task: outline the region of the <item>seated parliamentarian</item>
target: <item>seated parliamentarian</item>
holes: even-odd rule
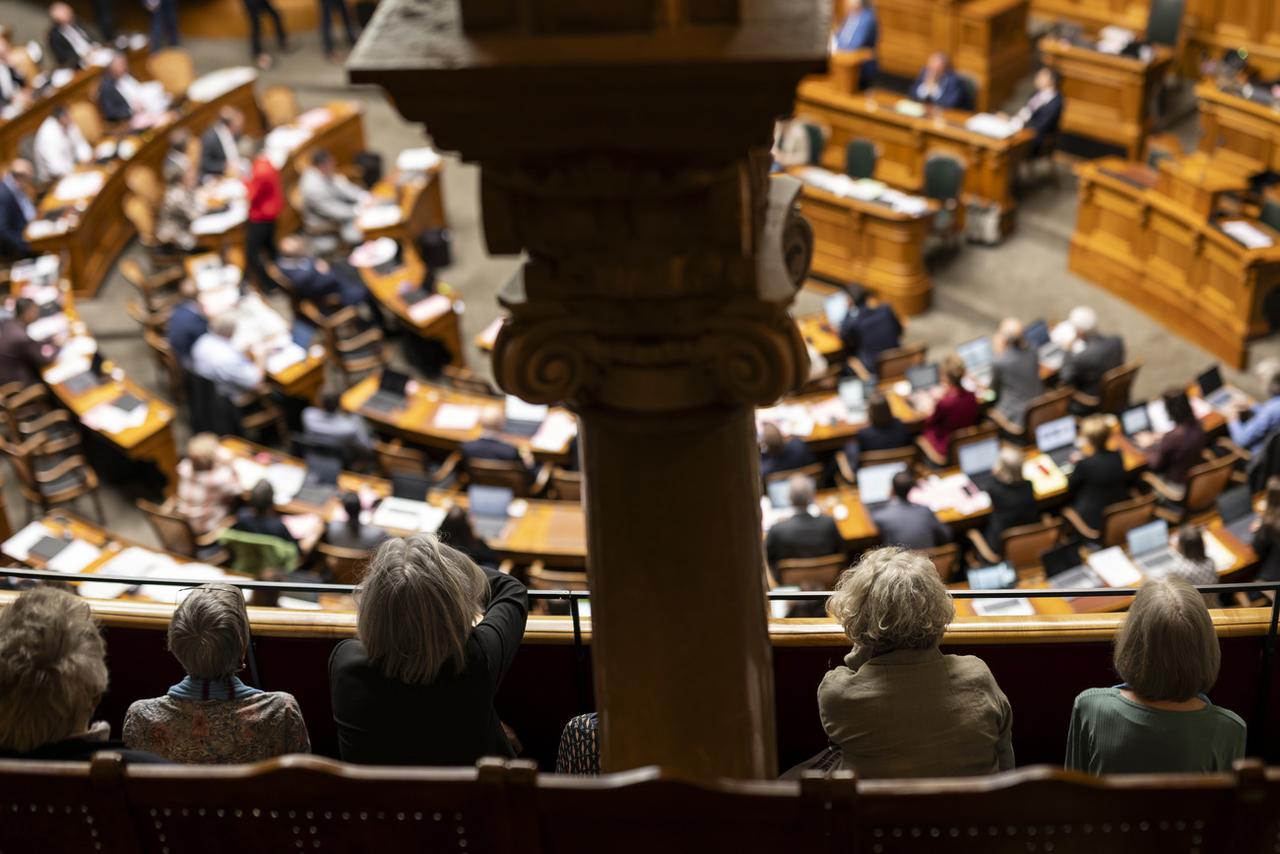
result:
[[[1218,678],[1221,654],[1211,617],[1201,596],[1190,584],[1179,578],[1148,579],[1139,589],[1116,637],[1113,663],[1123,683],[1116,687],[1087,689],[1075,699],[1068,732],[1065,767],[1094,774],[1226,772],[1245,753],[1246,723],[1231,711],[1214,705],[1206,695]]]
[[[946,357],[941,368],[944,392],[923,424],[922,436],[938,454],[944,456],[948,454],[952,435],[959,430],[974,426],[980,418],[980,408],[975,395],[962,384],[967,371],[962,360],[953,354]]]
[[[463,508],[454,505],[448,512],[437,533],[441,542],[461,552],[481,566],[497,570],[501,562],[497,555],[475,531],[468,512]]]
[[[846,351],[854,355],[870,371],[874,372],[876,368],[876,357],[882,352],[900,347],[903,325],[890,304],[884,301],[873,306],[870,302],[871,292],[860,288],[854,296],[854,306],[844,318],[838,331]]]
[[[996,554],[1002,554],[1003,548],[1002,536],[1005,530],[1022,525],[1034,524],[1039,521],[1038,510],[1034,490],[1023,474],[1024,453],[1021,449],[1009,446],[1001,449],[993,470],[994,480],[988,491],[992,503],[991,514],[984,533],[984,539]]]
[[[85,68],[90,57],[98,45],[79,24],[74,11],[66,2],[55,2],[48,7],[51,24],[47,41],[54,61],[59,68]]]
[[[910,502],[908,497],[915,485],[915,477],[908,471],[900,471],[894,475],[892,482],[892,493],[889,501],[874,510],[871,514],[872,521],[879,531],[881,543],[915,549],[928,549],[948,543],[953,538],[950,529],[940,521],[928,507]]]
[[[0,384],[17,383],[27,386],[40,382],[40,372],[43,367],[51,363],[57,354],[58,348],[52,344],[35,341],[28,335],[27,328],[40,317],[40,307],[31,299],[19,298],[15,304],[12,317],[0,324]]]
[[[760,469],[763,478],[779,472],[794,471],[816,464],[817,458],[800,437],[787,437],[777,425],[771,422],[765,422],[761,432],[761,452]]]
[[[279,256],[276,262],[279,269],[288,279],[298,298],[314,303],[317,307],[324,308],[327,297],[336,296],[342,307],[366,304],[376,311],[376,303],[372,303],[370,292],[362,280],[349,272],[336,269],[323,259],[308,256],[305,242],[299,235],[289,235],[279,241]]]
[[[953,602],[930,559],[920,554],[893,547],[868,551],[857,564],[842,575],[827,606],[829,614],[841,624],[853,647],[842,664],[826,674],[818,690],[820,720],[832,744],[840,750],[840,766],[865,778],[935,777],[983,775],[1014,768],[1011,706],[982,659],[971,656],[944,655],[938,646],[954,614]]]
[[[232,528],[246,533],[274,537],[301,548],[300,544],[284,523],[275,508],[275,499],[274,490],[270,482],[264,479],[258,482],[251,491],[248,502],[238,510]]]
[[[235,394],[255,389],[264,379],[264,370],[259,360],[252,359],[234,347],[232,341],[236,331],[236,321],[234,316],[227,314],[219,314],[210,321],[209,331],[196,340],[191,352],[192,368],[198,375],[214,382],[225,393]]]
[[[324,541],[332,546],[360,551],[371,551],[389,536],[385,530],[377,526],[365,524],[361,518],[363,510],[360,498],[355,492],[345,492],[341,500],[346,519],[329,521],[324,534]]]
[[[360,243],[362,234],[356,223],[358,208],[368,197],[368,193],[354,184],[339,172],[333,154],[326,150],[319,150],[312,156],[311,165],[302,172],[299,185],[303,209],[301,213],[306,229],[323,231],[337,229],[345,243],[351,244]]]
[[[158,762],[163,760],[146,752],[123,749],[123,743],[111,740],[110,725],[104,721],[93,721],[91,716],[108,687],[105,645],[87,602],[68,591],[44,585],[25,591],[0,613],[0,759],[88,761],[97,750],[120,751],[128,762]]]
[[[1082,449],[1075,454],[1074,468],[1068,477],[1068,491],[1072,507],[1091,529],[1100,530],[1105,507],[1127,499],[1127,476],[1121,452],[1110,448],[1111,425],[1106,416],[1090,416],[1081,424]]]
[[[72,118],[67,108],[60,104],[53,108],[49,115],[39,126],[34,141],[34,160],[37,178],[43,184],[51,183],[74,171],[78,165],[90,162],[93,158],[93,150]]]
[[[1264,386],[1267,399],[1251,409],[1244,407],[1237,409],[1230,414],[1227,424],[1231,440],[1253,454],[1261,452],[1265,447],[1267,441],[1280,427],[1280,367],[1273,366],[1267,373],[1264,380]]]
[[[197,248],[198,240],[191,230],[193,222],[205,212],[198,199],[196,193],[198,181],[195,171],[191,169],[181,170],[173,163],[166,163],[163,169],[165,188],[155,219],[155,238],[159,243],[189,252]]]
[[[515,756],[493,701],[519,648],[527,621],[528,599],[524,585],[510,576],[480,566],[428,533],[384,541],[370,561],[357,598],[357,638],[339,642],[329,661],[332,706],[342,760],[367,764],[473,766],[481,756]]]
[[[129,73],[127,58],[118,52],[113,57],[104,74],[98,92],[98,105],[104,120],[113,123],[128,122],[133,128],[146,128],[156,125],[169,118],[167,101],[152,84],[142,84]]]
[[[771,153],[776,167],[785,168],[808,165],[815,162],[815,155],[809,134],[803,121],[791,117],[777,120],[774,127],[774,140]]]
[[[480,421],[482,432],[480,437],[460,444],[460,452],[465,460],[475,459],[506,462],[522,462],[532,472],[537,466],[528,451],[521,449],[504,439],[501,434],[505,426],[505,415],[502,409],[496,406],[489,406],[482,411]]]
[[[1185,486],[1188,471],[1204,461],[1202,454],[1208,444],[1208,438],[1193,410],[1185,393],[1179,388],[1170,388],[1163,393],[1163,401],[1169,418],[1175,426],[1146,453],[1149,470],[1175,489]]]
[[[971,108],[970,97],[963,82],[953,69],[949,58],[945,53],[937,52],[930,55],[924,67],[910,89],[909,94],[914,100],[944,108]]]
[[[241,590],[229,584],[204,584],[189,592],[175,608],[168,630],[168,647],[187,675],[160,697],[136,701],[128,708],[123,725],[124,742],[132,748],[149,751],[175,762],[205,764],[257,762],[281,755],[311,752],[306,725],[296,699],[286,692],[266,692],[244,684],[236,674],[244,670],[250,639],[249,619]]]
[[[201,433],[192,437],[187,444],[187,455],[177,466],[176,512],[187,520],[195,534],[209,533],[222,521],[227,518],[240,496],[240,487],[230,453],[221,448],[218,437],[212,433]]]
[[[995,353],[991,375],[991,389],[997,396],[995,407],[1000,414],[1015,425],[1021,426],[1025,423],[1026,407],[1046,390],[1040,374],[1038,354],[1035,349],[1029,347],[1023,338],[1023,326],[1019,320],[1007,318],[1002,321],[993,341]]]
[[[341,408],[339,394],[327,391],[321,398],[321,406],[307,406],[301,414],[304,434],[309,438],[331,441],[336,444],[340,444],[353,451],[369,452],[373,446],[373,440],[367,425],[363,418],[355,414],[344,412]]]
[[[15,48],[4,34],[0,32],[0,116],[12,116],[25,109],[31,102],[31,90],[28,82],[18,68]]]
[[[37,210],[34,200],[34,175],[32,165],[26,160],[19,158],[11,162],[0,178],[0,261],[13,261],[28,257],[33,254],[25,238],[25,227],[37,217]]]
[[[244,160],[240,148],[244,136],[245,120],[243,112],[233,106],[224,106],[219,112],[218,119],[201,135],[200,174],[202,178],[227,176],[238,177],[245,173]]]
[[[861,453],[868,452],[889,450],[912,446],[914,439],[912,432],[904,423],[893,414],[889,402],[881,392],[875,391],[869,395],[867,403],[867,415],[869,423],[858,431],[853,440],[846,444],[844,450],[850,465],[856,469],[860,465]]]
[[[843,553],[845,549],[845,542],[834,519],[820,512],[813,514],[810,509],[814,502],[815,488],[813,480],[803,475],[796,475],[789,479],[789,496],[794,515],[771,526],[766,538],[766,553],[769,565],[775,567],[779,561],[792,559],[821,557]]]
[[[1063,98],[1058,89],[1059,76],[1056,71],[1048,67],[1043,67],[1037,71],[1034,79],[1035,91],[1024,107],[1010,118],[1011,123],[1018,129],[1026,128],[1034,131],[1033,155],[1040,154],[1043,149],[1045,137],[1058,131],[1063,110]]]
[[[186,277],[180,284],[178,292],[180,300],[171,312],[166,327],[166,334],[170,349],[173,354],[185,368],[190,368],[193,348],[197,340],[209,330],[209,324],[202,307],[198,300],[198,289],[194,280]]]
[[[860,75],[862,89],[868,87],[875,78],[878,68],[874,53],[878,40],[878,24],[875,12],[871,5],[871,0],[845,0],[845,16],[840,27],[832,37],[832,52],[848,52],[865,49],[873,50],[872,58],[862,65]]]
[[[1075,333],[1076,339],[1067,349],[1067,355],[1060,372],[1061,381],[1091,396],[1098,396],[1102,375],[1124,363],[1125,351],[1123,340],[1118,336],[1102,335],[1097,328],[1097,314],[1091,307],[1079,306],[1070,311],[1068,322]]]

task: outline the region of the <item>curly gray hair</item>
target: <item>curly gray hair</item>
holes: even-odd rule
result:
[[[882,653],[899,649],[925,649],[937,646],[955,614],[954,604],[930,559],[922,554],[897,547],[889,547],[867,551],[856,564],[841,575],[827,604],[828,614],[840,623],[856,648]]]

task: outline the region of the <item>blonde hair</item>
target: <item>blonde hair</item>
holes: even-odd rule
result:
[[[1106,415],[1092,415],[1084,419],[1081,427],[1080,434],[1089,445],[1094,453],[1105,451],[1112,432],[1111,420]]]
[[[69,738],[84,729],[108,682],[104,643],[87,603],[69,592],[51,587],[38,587],[22,593],[0,616],[0,748],[23,753]]]
[[[1022,471],[1024,460],[1024,453],[1022,449],[1011,446],[1005,446],[1000,449],[996,465],[993,472],[996,479],[1004,484],[1013,484],[1023,479]]]
[[[216,434],[208,432],[204,432],[194,435],[187,443],[187,456],[195,469],[206,470],[213,465],[221,442]]]
[[[960,386],[966,374],[966,366],[962,359],[958,356],[954,354],[949,354],[944,359],[941,368],[943,377],[951,386],[958,387]]]
[[[827,613],[840,623],[855,647],[881,653],[899,649],[927,649],[937,646],[955,614],[954,604],[930,559],[923,554],[896,547],[889,547],[867,551],[856,564],[841,575],[827,604]]]
[[[1140,698],[1153,701],[1184,701],[1211,689],[1219,674],[1221,652],[1213,625],[1202,595],[1189,582],[1174,576],[1146,581],[1139,590],[1116,638],[1113,661],[1117,673]]]
[[[190,676],[199,679],[224,679],[237,671],[250,640],[248,615],[243,595],[239,589],[230,584],[217,583],[203,585],[190,592],[174,611],[168,630],[168,648]]]
[[[371,661],[384,675],[411,684],[429,684],[449,662],[461,665],[476,616],[483,610],[488,598],[488,582],[482,570],[465,554],[440,542],[434,534],[417,534],[404,538],[392,538],[381,544],[370,560],[357,599],[357,633]]]

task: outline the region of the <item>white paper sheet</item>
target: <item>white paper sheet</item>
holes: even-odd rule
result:
[[[1216,572],[1223,572],[1236,564],[1236,558],[1233,552],[1222,543],[1213,533],[1205,532],[1203,538],[1207,557],[1211,560]]]
[[[433,420],[434,426],[443,430],[466,431],[474,429],[480,421],[481,409],[477,406],[444,403],[438,409]]]
[[[397,157],[396,168],[403,172],[424,172],[436,166],[441,160],[440,155],[430,147],[421,147],[402,150]]]
[[[1273,245],[1273,239],[1249,222],[1236,220],[1221,223],[1221,230],[1249,249],[1267,248]]]
[[[251,67],[239,66],[223,68],[202,76],[191,83],[186,93],[189,100],[199,103],[207,103],[245,83],[257,79],[257,71]]]
[[[261,480],[266,476],[266,467],[256,461],[242,457],[235,457],[232,462],[232,466],[241,489],[246,491],[250,490]]]
[[[392,496],[384,499],[373,514],[372,524],[387,529],[431,533],[437,530],[447,514],[447,509],[423,502],[400,498]]]
[[[0,549],[6,555],[18,561],[25,561],[28,557],[31,548],[44,537],[54,535],[41,521],[34,521],[27,525],[4,542]]]
[[[50,570],[61,573],[70,574],[76,574],[82,572],[101,557],[101,550],[86,541],[75,539],[51,559],[47,565]]]
[[[95,599],[114,599],[120,597],[130,589],[131,585],[117,582],[87,581],[78,585],[77,591],[81,597]]]
[[[576,418],[570,413],[564,410],[551,410],[531,439],[530,444],[533,449],[542,451],[557,452],[565,448],[572,438],[577,435],[577,425]]]
[[[274,374],[279,373],[307,359],[307,351],[291,341],[286,346],[270,354],[266,361],[266,368],[268,372]]]
[[[27,334],[33,341],[45,341],[67,331],[69,322],[65,314],[55,314],[40,318],[27,326]]]
[[[392,202],[386,204],[376,204],[362,210],[357,219],[357,225],[361,230],[370,231],[391,227],[401,223],[402,215],[400,207]]]
[[[92,171],[74,172],[62,178],[55,186],[53,192],[54,197],[60,200],[71,201],[90,198],[97,195],[103,187],[105,179],[104,173],[97,170]]]
[[[992,599],[979,599],[971,600],[975,614],[986,617],[999,616],[1030,616],[1036,613],[1034,606],[1030,600],[1024,597],[1003,597]]]
[[[179,578],[189,579],[193,587],[207,582],[224,580],[228,577],[227,573],[215,567],[199,563],[175,565],[165,571],[150,573],[154,577]],[[139,594],[156,601],[171,604],[177,604],[182,588],[174,585],[145,585],[139,588]]]
[[[979,113],[969,118],[965,123],[966,129],[987,136],[999,139],[1007,138],[1015,133],[1016,129],[1011,122],[989,113]]]
[[[241,201],[234,201],[224,211],[202,215],[191,222],[191,233],[198,236],[223,234],[237,227],[245,222],[248,216],[248,204]]]
[[[1122,588],[1135,586],[1141,582],[1143,577],[1141,572],[1131,561],[1121,547],[1116,546],[1091,553],[1087,560],[1088,566],[1093,569],[1108,587]]]
[[[408,312],[409,317],[417,324],[425,324],[445,315],[452,310],[452,304],[448,297],[440,294],[435,294],[425,299],[421,300],[409,307]]]
[[[306,467],[283,463],[274,463],[266,467],[264,477],[273,487],[276,504],[284,504],[291,500],[303,486],[306,475]]]

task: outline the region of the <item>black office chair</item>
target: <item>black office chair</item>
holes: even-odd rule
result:
[[[1259,218],[1262,223],[1274,229],[1280,231],[1280,201],[1268,198],[1263,200]]]
[[[934,231],[940,234],[953,246],[958,239],[959,230],[962,224],[961,215],[962,196],[965,178],[965,165],[950,155],[937,154],[928,157],[925,164],[924,179],[924,195],[939,202],[941,207],[933,222]]]
[[[960,105],[961,109],[972,111],[976,109],[977,105],[979,87],[977,81],[972,77],[962,72],[957,72],[956,76],[961,83],[964,90],[964,98]]]
[[[809,122],[804,122],[803,126],[805,130],[809,144],[810,155],[809,160],[809,165],[819,165],[823,156],[826,140],[826,136],[821,127]]]
[[[1185,0],[1151,0],[1147,33],[1147,42],[1177,48],[1179,44],[1185,4]]]
[[[873,179],[878,157],[875,144],[871,141],[860,139],[856,139],[849,142],[846,148],[846,174],[850,177],[856,179]]]

